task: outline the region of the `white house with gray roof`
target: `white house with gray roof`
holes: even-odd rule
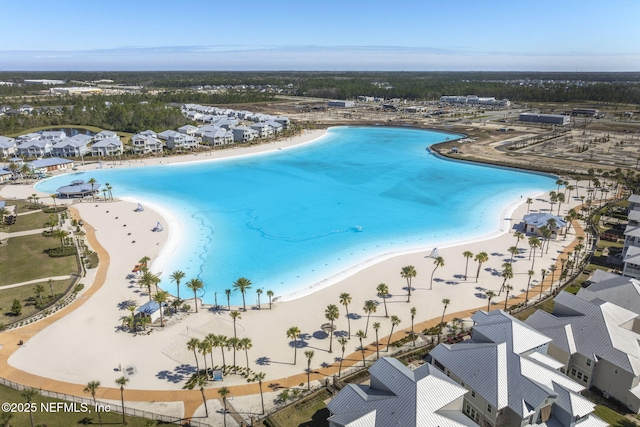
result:
[[[586,288],[582,288],[578,291],[577,296],[588,301],[592,301],[597,299],[611,303],[640,315],[640,280],[628,277],[612,274],[612,276],[603,280],[593,283]]]
[[[93,137],[94,141],[98,141],[111,138],[119,138],[118,134],[116,132],[107,130],[104,130],[95,134]]]
[[[462,413],[464,395],[468,393],[467,389],[457,384],[432,365],[426,364],[413,371],[394,358],[382,357],[369,369],[370,377],[370,385],[349,384],[326,405],[333,415],[328,419],[330,427],[388,427],[392,426],[413,427],[479,427],[476,423]]]
[[[6,158],[11,157],[15,155],[17,145],[15,139],[3,136],[0,136],[0,157]]]
[[[628,203],[628,223],[624,232],[625,239],[622,253],[623,265],[623,275],[640,279],[640,196],[635,194],[630,196]]]
[[[91,150],[91,154],[94,156],[100,156],[104,157],[109,156],[115,156],[119,155],[123,153],[123,144],[120,138],[105,138],[97,141],[92,145]]]
[[[478,311],[473,316],[474,325],[471,339],[456,345],[439,344],[429,354],[430,362],[452,379],[469,390],[464,399],[464,413],[481,425],[512,427],[534,426],[561,427],[601,427],[609,425],[592,414],[595,405],[579,394],[586,386],[568,377],[560,371],[562,364],[547,354],[547,348],[552,339],[499,309],[491,312]]]
[[[214,146],[228,145],[234,143],[234,135],[232,131],[229,131],[223,128],[214,128],[213,130],[205,132],[202,136],[202,143],[207,145]]]
[[[542,236],[541,227],[546,226],[551,230],[551,238],[554,239],[558,237],[562,232],[566,226],[566,223],[563,218],[547,213],[532,213],[524,216],[523,219],[525,233],[538,236]]]
[[[57,131],[42,131],[41,134],[41,139],[44,139],[52,141],[58,141],[67,138],[67,136],[66,132],[65,132],[61,130]]]
[[[252,129],[245,126],[238,126],[231,129],[233,134],[234,142],[244,143],[252,141],[258,137],[258,132]]]
[[[85,134],[77,134],[69,138],[64,139],[56,143],[52,147],[52,155],[59,157],[80,157],[85,155],[89,150],[89,143],[93,141],[93,137]]]
[[[16,153],[18,156],[31,157],[41,157],[50,156],[52,151],[53,143],[49,140],[44,139],[42,140],[38,139],[36,140],[30,140],[22,143],[18,145],[16,149]]]
[[[562,292],[555,298],[553,313],[549,313],[539,310],[527,319],[526,324],[547,335],[553,340],[549,346],[548,354],[562,363],[568,375],[583,383],[587,387],[594,387],[601,391],[605,397],[611,397],[617,400],[636,413],[640,413],[640,318],[638,314],[612,303],[596,298],[590,301],[566,292]]]
[[[132,148],[134,153],[138,154],[157,153],[161,153],[163,148],[163,143],[153,135],[140,133],[135,135],[131,139]]]

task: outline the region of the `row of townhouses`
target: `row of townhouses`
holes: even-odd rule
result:
[[[219,146],[248,142],[271,137],[280,133],[290,125],[290,121],[286,117],[252,113],[248,111],[239,111],[190,104],[186,104],[181,108],[185,116],[195,121],[204,123],[200,126],[187,125],[180,127],[177,131],[169,130],[158,133],[149,130],[141,132],[133,136],[129,147],[125,147],[117,134],[110,131],[103,131],[94,135],[78,134],[68,137],[65,131],[59,130],[25,134],[14,138],[0,136],[0,157],[7,158],[15,156],[22,157],[35,157],[39,158],[53,156],[59,157],[112,156],[121,154],[127,149],[137,154],[161,153],[165,149],[194,149],[200,145]]]

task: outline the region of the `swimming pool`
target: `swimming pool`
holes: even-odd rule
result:
[[[94,178],[101,183],[110,182],[115,197],[128,197],[161,205],[180,219],[184,232],[176,249],[163,266],[162,284],[171,291],[168,276],[178,268],[186,273],[185,281],[198,276],[205,284],[203,300],[211,304],[217,291],[220,303],[225,300],[224,293],[241,276],[253,281],[252,295],[258,287],[281,295],[325,281],[332,276],[353,266],[392,253],[435,247],[448,242],[473,239],[500,230],[503,211],[524,196],[545,192],[555,188],[555,177],[539,174],[445,160],[429,153],[427,146],[456,136],[444,133],[412,129],[377,127],[337,127],[330,129],[322,139],[310,144],[254,156],[208,162],[97,170],[78,175],[61,176],[39,183],[36,189],[50,193],[74,179]],[[231,302],[241,303],[241,296],[234,294]]]

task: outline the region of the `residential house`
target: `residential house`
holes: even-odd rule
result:
[[[183,133],[177,132],[172,130],[168,130],[158,134],[158,138],[163,139],[167,148],[170,149],[192,149],[197,148],[198,144],[195,136],[190,135]]]
[[[135,154],[161,153],[163,148],[163,142],[156,138],[156,137],[140,133],[135,135],[131,139],[132,149]]]
[[[273,135],[273,129],[271,126],[266,123],[262,122],[257,122],[259,123],[251,124],[249,127],[254,130],[258,132],[258,137],[263,138],[265,138],[269,137]]]
[[[0,182],[7,182],[12,179],[13,175],[12,173],[9,169],[5,168],[0,168]]]
[[[482,426],[519,427],[530,426],[585,427],[606,426],[607,424],[592,414],[595,405],[579,394],[586,388],[585,383],[575,381],[560,371],[563,365],[546,353],[552,339],[501,310],[495,310],[491,312],[477,311],[472,318],[474,322],[471,339],[457,344],[440,344],[431,351],[428,357],[431,363],[470,392],[464,398],[464,413]]]
[[[7,158],[15,155],[16,149],[16,142],[14,138],[4,137],[6,136],[0,136],[0,157]]]
[[[526,324],[553,339],[549,346],[548,354],[560,362],[569,376],[584,384],[588,388],[592,387],[602,392],[603,396],[614,398],[636,413],[640,413],[640,318],[638,314],[609,302],[596,298],[590,301],[564,291],[554,298],[553,314],[539,310],[526,320]]]
[[[41,134],[41,139],[43,139],[51,141],[58,141],[63,140],[67,138],[67,133],[61,130],[59,131],[42,131]]]
[[[202,143],[213,146],[229,145],[234,143],[234,137],[233,132],[222,128],[215,128],[214,130],[204,133],[202,137]]]
[[[269,120],[265,122],[268,125],[273,129],[273,133],[275,134],[279,133],[284,129],[284,125],[274,120]]]
[[[18,145],[16,149],[16,153],[18,156],[31,157],[43,157],[51,155],[53,144],[50,140],[43,139],[43,140],[37,139],[39,140],[32,140],[24,142]]]
[[[625,229],[624,234],[625,238],[624,245],[622,252],[623,268],[623,275],[640,279],[640,196],[635,194],[630,196],[628,203],[628,223]]]
[[[27,142],[41,139],[41,134],[37,133],[30,133],[26,134],[20,135],[16,138],[16,143],[19,145],[25,142]]]
[[[554,239],[563,232],[567,224],[563,218],[547,213],[533,213],[525,215],[523,218],[525,234],[532,234],[538,236],[542,236],[541,227],[546,226],[551,230],[551,238]]]
[[[179,128],[178,127],[178,132],[188,135],[193,136],[195,135],[195,132],[199,129],[195,126],[191,125],[186,125]]]
[[[257,138],[258,134],[257,131],[254,130],[245,126],[239,126],[231,129],[233,134],[234,142],[238,142],[243,143],[249,142]]]
[[[93,136],[93,140],[96,141],[100,141],[105,139],[116,138],[120,139],[119,138],[118,134],[116,132],[107,130],[100,131],[102,132],[97,133]]]
[[[85,134],[77,134],[69,138],[64,139],[56,143],[52,147],[52,155],[59,157],[83,157],[89,150],[88,144],[93,140],[93,137]]]
[[[115,156],[123,154],[123,146],[122,141],[118,138],[104,138],[106,139],[101,139],[94,143],[91,148],[91,154],[94,156],[100,156],[104,157],[109,156]]]
[[[70,170],[74,167],[74,162],[70,160],[57,157],[50,157],[52,158],[41,159],[35,160],[28,163],[29,167],[37,174],[45,174],[50,172],[65,171]]]
[[[468,391],[431,365],[427,364],[413,370],[392,357],[382,357],[369,369],[370,385],[348,384],[326,405],[333,415],[328,419],[329,427],[387,427],[391,426],[418,427],[445,426],[450,427],[478,427],[478,425],[462,413],[463,397]]]

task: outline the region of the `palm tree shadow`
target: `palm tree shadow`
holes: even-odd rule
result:
[[[348,331],[340,330],[334,332],[334,337],[340,338],[341,337],[347,337],[348,335]]]
[[[262,366],[266,366],[270,365],[271,361],[272,360],[268,357],[264,356],[255,360],[255,363],[258,365]]]
[[[348,318],[352,320],[357,320],[359,319],[363,317],[359,314],[355,313],[349,313],[349,314]]]
[[[477,298],[482,299],[487,299],[487,295],[483,293],[477,293],[475,294],[474,294]]]
[[[292,348],[299,348],[297,349],[308,347],[308,343],[302,340],[299,340],[295,341],[291,341],[289,342],[289,346]]]
[[[134,307],[136,306],[136,302],[132,300],[124,300],[126,301],[121,301],[121,302],[117,304],[119,310],[126,310],[130,307]]]
[[[302,333],[299,335],[299,339],[302,340],[310,340],[312,336],[307,333]]]

